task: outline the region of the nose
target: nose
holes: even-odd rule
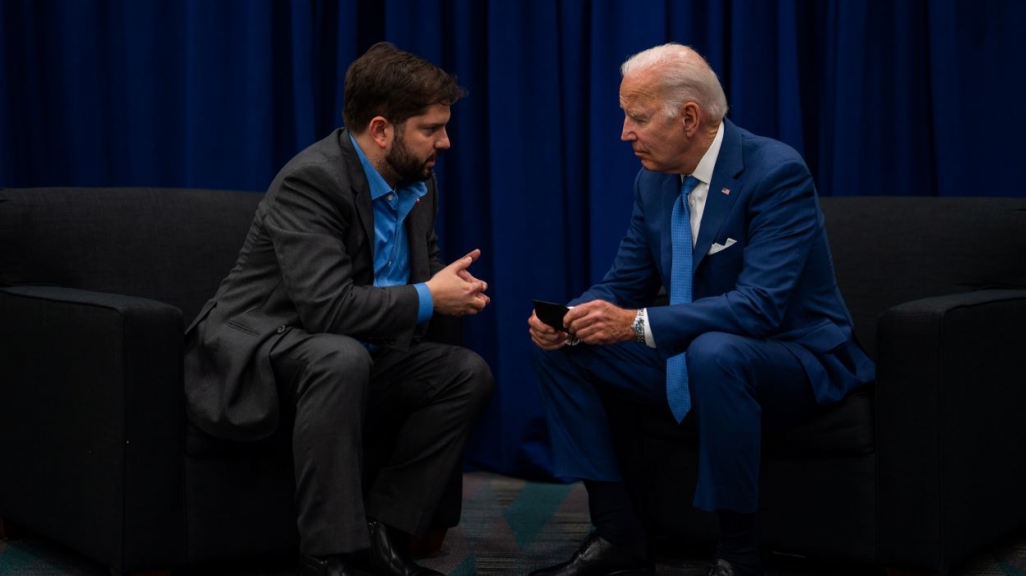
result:
[[[451,144],[446,130],[444,128],[441,133],[441,137],[439,139],[436,143],[436,148],[443,150],[446,150],[450,148]]]
[[[629,124],[629,119],[625,117],[624,121],[621,134],[621,141],[632,141],[636,139],[636,136],[633,131]]]

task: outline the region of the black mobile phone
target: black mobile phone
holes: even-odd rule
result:
[[[534,309],[537,316],[544,323],[560,331],[565,331],[563,324],[563,318],[570,308],[562,304],[538,300],[533,300]]]

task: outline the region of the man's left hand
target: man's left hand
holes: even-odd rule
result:
[[[574,306],[563,318],[569,333],[586,343],[594,345],[603,345],[634,340],[634,333],[632,327],[636,314],[636,310],[627,310],[616,306],[608,302],[597,300]]]

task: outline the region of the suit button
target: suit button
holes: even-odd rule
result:
[[[277,327],[277,333],[280,334],[284,333],[286,329],[286,326],[284,325]]]

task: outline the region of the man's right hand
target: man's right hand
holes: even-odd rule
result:
[[[483,293],[487,288],[487,283],[477,279],[469,272],[468,267],[482,255],[480,249],[475,249],[466,255],[435,274],[426,284],[431,293],[435,311],[441,314],[456,316],[461,316],[465,314],[476,314],[486,307],[491,299]]]
[[[548,351],[554,350],[563,347],[567,342],[569,335],[564,331],[558,330],[541,321],[533,310],[528,320],[529,329],[529,333],[533,342],[542,349]]]

